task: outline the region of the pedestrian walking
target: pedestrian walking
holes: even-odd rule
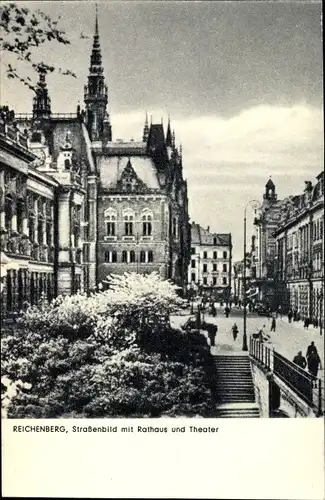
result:
[[[307,329],[308,330],[310,322],[310,319],[307,317],[305,317],[304,322],[304,329]]]
[[[302,355],[302,351],[299,351],[295,357],[293,359],[293,363],[297,364],[299,366],[304,369],[306,368],[307,363],[306,358]]]
[[[208,331],[208,336],[210,340],[210,344],[211,346],[215,346],[215,341],[218,329],[218,326],[211,323],[207,323],[206,325],[207,333]]]
[[[272,331],[275,332],[276,330],[276,320],[273,316],[271,324],[271,333]]]
[[[283,306],[279,305],[277,311],[278,315],[282,321],[282,307]]]
[[[238,334],[238,327],[236,323],[235,322],[232,328],[233,337],[234,341],[236,341]]]
[[[316,347],[314,343],[314,341],[313,340],[309,346],[308,346],[306,354],[308,369],[309,373],[314,377],[316,378],[318,373],[318,369],[321,369],[321,361]]]
[[[288,322],[291,323],[292,321],[293,314],[291,308],[288,312]]]
[[[228,318],[230,313],[230,309],[227,305],[224,310],[224,311],[226,318]]]

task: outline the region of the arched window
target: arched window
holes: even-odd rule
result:
[[[130,262],[133,263],[135,262],[135,253],[132,249],[130,252]]]
[[[65,159],[64,162],[64,166],[66,170],[70,170],[71,164],[69,159]]]
[[[122,253],[122,261],[123,263],[127,263],[127,251],[123,250]]]
[[[105,262],[110,263],[116,263],[117,261],[117,252],[115,251],[106,250],[105,253]]]
[[[152,234],[152,223],[153,217],[152,212],[151,212],[147,210],[143,212],[142,216],[143,236],[151,236]]]
[[[16,206],[17,214],[17,229],[18,233],[22,233],[23,229],[23,222],[25,205],[23,200],[22,199],[18,199],[17,202],[17,208]]]
[[[148,262],[153,262],[153,254],[152,250],[149,250],[148,253]]]
[[[12,219],[13,213],[12,200],[11,196],[6,196],[5,199],[5,228],[9,233],[11,230]]]
[[[177,237],[178,232],[177,221],[176,217],[175,216],[172,220],[172,235],[175,237]]]
[[[130,210],[125,210],[123,213],[125,229],[125,235],[128,236],[132,236],[134,231],[134,213],[133,211],[129,209]]]
[[[140,253],[140,261],[141,263],[145,263],[146,259],[145,251],[142,250]]]
[[[116,222],[117,216],[116,211],[112,209],[109,209],[104,212],[104,216],[106,225],[106,232],[107,236],[115,236],[116,234]]]

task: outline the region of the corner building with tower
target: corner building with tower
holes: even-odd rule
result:
[[[28,285],[24,297],[19,297],[20,261],[24,261],[24,269],[28,280],[29,269],[33,266],[45,271],[44,283],[49,283],[54,295],[93,291],[110,273],[135,272],[143,273],[158,272],[162,277],[173,280],[185,294],[187,283],[191,235],[188,212],[187,182],[183,177],[182,148],[176,146],[175,135],[169,119],[166,132],[162,123],[150,123],[146,114],[143,130],[139,131],[140,141],[113,140],[113,129],[108,108],[108,88],[105,82],[101,53],[97,14],[88,79],[84,89],[84,110],[78,105],[76,114],[52,113],[45,72],[41,72],[33,103],[33,114],[23,115],[6,111],[1,113],[1,136],[6,155],[1,160],[1,202],[2,219],[1,250],[5,258],[16,262],[16,270],[6,276],[5,291],[8,312],[16,310],[23,300],[35,304],[45,286],[36,276],[32,289]],[[21,232],[17,231],[17,192],[9,192],[6,186],[15,191],[17,184],[24,186],[19,195],[21,206],[19,217]],[[52,232],[47,227],[47,216],[51,216]],[[42,193],[42,186],[46,186],[46,192]],[[11,296],[18,296],[13,302]]]

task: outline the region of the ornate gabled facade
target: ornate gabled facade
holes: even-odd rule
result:
[[[193,222],[191,226],[191,263],[189,269],[189,286],[196,290],[198,290],[219,300],[228,302],[230,299],[232,282],[232,239],[230,233],[224,234],[210,232],[210,227],[206,229]]]
[[[111,119],[107,109],[108,99],[108,89],[105,83],[101,54],[97,15],[87,83],[84,89],[84,110],[78,104],[76,114],[53,113],[44,71],[40,73],[38,87],[33,101],[32,114],[26,115],[7,113],[3,126],[3,131],[12,129],[24,135],[25,147],[23,155],[26,176],[42,176],[51,187],[48,195],[53,201],[53,240],[50,246],[54,246],[53,278],[55,282],[52,287],[53,294],[93,290],[110,273],[133,271],[144,273],[155,271],[177,283],[185,293],[187,285],[187,272],[190,256],[190,226],[188,220],[187,184],[183,177],[182,150],[175,145],[175,134],[172,130],[169,119],[166,135],[162,124],[149,124],[147,114],[143,130],[139,131],[140,141],[113,141]],[[3,162],[3,175],[15,165],[17,148],[13,143],[11,164]],[[33,211],[31,207],[26,210],[29,227],[33,227]],[[35,232],[29,239],[31,245],[39,239]]]
[[[286,293],[283,301],[286,307],[296,311],[302,319],[307,317],[323,328],[324,300],[324,292],[323,288],[324,278],[324,261],[323,257],[324,243],[324,171],[317,176],[317,182],[313,185],[309,180],[305,184],[304,193],[289,198],[284,211],[274,234],[276,243],[276,265],[275,269],[277,282],[286,284]]]

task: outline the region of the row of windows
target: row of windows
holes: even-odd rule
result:
[[[323,219],[319,219],[313,223],[313,239],[316,240],[322,240],[323,238]]]
[[[142,235],[145,236],[151,236],[152,234],[152,222],[150,221],[146,221],[142,223]],[[106,232],[107,236],[116,236],[116,223],[113,221],[108,221],[110,222],[106,222]],[[134,234],[134,223],[131,221],[125,221],[124,224],[124,234],[127,236],[133,236]]]
[[[214,271],[214,272],[218,271],[218,267],[216,263],[213,263],[212,267],[212,271]],[[228,267],[227,264],[223,264],[222,267],[222,272],[226,272],[228,271]],[[203,272],[208,272],[208,264],[204,263],[203,266]],[[191,266],[192,268],[196,268],[196,260],[192,259],[191,262]]]
[[[202,258],[205,259],[211,258],[210,256],[211,254],[213,259],[217,259],[218,257],[218,251],[214,251],[211,253],[207,251],[203,251]],[[228,252],[226,251],[221,251],[223,252],[219,252],[219,258],[227,259],[228,257]],[[192,247],[191,249],[191,253],[192,255],[196,254],[196,250],[195,247]],[[201,252],[197,254],[200,256],[201,256]]]
[[[203,285],[208,285],[208,279],[207,277],[203,277],[203,281],[202,279]],[[194,282],[196,281],[196,277],[195,273],[192,273],[191,276],[191,281]],[[212,280],[212,285],[217,285],[217,277],[213,277]],[[223,285],[227,285],[227,278],[225,277],[222,278],[222,283]]]
[[[121,261],[119,262],[126,263],[136,263],[136,254],[134,250],[128,251],[124,250],[121,254]],[[154,259],[153,257],[153,253],[150,249],[149,251],[140,251],[139,258],[139,263],[152,263]],[[116,251],[110,251],[106,250],[105,253],[105,262],[110,263],[118,263],[118,256]]]

